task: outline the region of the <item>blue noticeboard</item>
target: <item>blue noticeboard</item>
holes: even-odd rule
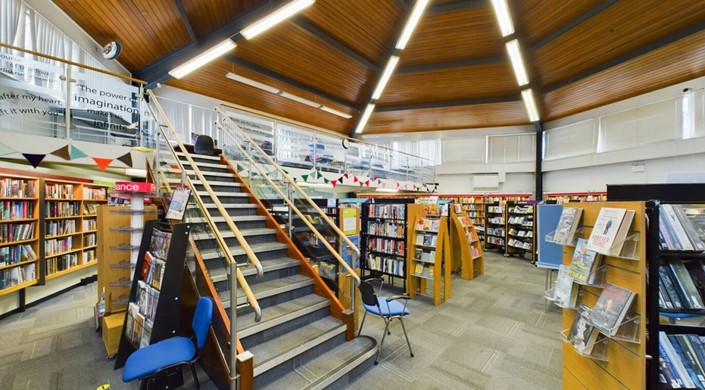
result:
[[[546,235],[556,230],[562,212],[563,206],[556,204],[539,204],[537,211],[537,236],[538,254],[537,267],[545,268],[558,269],[559,265],[563,263],[563,249],[562,245],[546,241]]]

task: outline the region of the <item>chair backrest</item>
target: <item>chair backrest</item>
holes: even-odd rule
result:
[[[376,293],[372,285],[368,282],[364,280],[361,280],[359,287],[362,299],[365,305],[377,306],[378,302]]]
[[[201,297],[198,302],[197,305],[192,322],[192,328],[195,335],[197,348],[200,350],[204,345],[211,322],[213,310],[213,301],[207,297]]]
[[[194,153],[198,154],[207,155],[214,155],[215,153],[214,141],[210,136],[206,135],[199,135],[196,140],[194,146]]]

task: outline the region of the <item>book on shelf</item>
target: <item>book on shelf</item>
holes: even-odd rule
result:
[[[664,265],[659,265],[659,284],[664,287],[666,294],[664,298],[666,302],[670,302],[670,306],[666,303],[667,307],[671,306],[675,309],[681,309],[685,307],[681,297],[676,288],[675,283],[672,278],[671,273],[668,266]]]
[[[416,263],[415,266],[415,274],[420,275],[424,274],[423,273],[423,269],[424,267],[422,263]]]
[[[563,207],[556,230],[554,234],[553,241],[564,245],[572,240],[573,236],[579,225],[583,209],[577,208]]]
[[[172,195],[168,210],[164,219],[180,221],[183,219],[186,208],[187,207],[191,191],[188,189],[181,188],[173,191]]]
[[[150,251],[154,257],[162,259],[166,259],[168,252],[171,239],[171,233],[162,230],[154,229],[151,239],[150,244]]]
[[[577,242],[573,255],[569,271],[569,274],[576,282],[584,284],[592,284],[595,282],[597,271],[600,265],[600,255],[593,251],[587,249],[587,240],[580,238]]]
[[[683,209],[680,205],[662,204],[660,207],[661,211],[659,218],[660,225],[659,230],[659,235],[663,248],[669,250],[700,251],[705,250],[705,244],[700,238],[697,231]]]
[[[675,359],[680,361],[685,369],[687,375],[693,383],[695,388],[705,388],[705,376],[698,372],[698,365],[689,357],[687,345],[685,349],[684,349],[677,336],[678,335],[668,334],[667,337],[669,340],[676,357]]]
[[[622,208],[618,208],[602,207],[599,213],[588,241],[587,248],[608,256],[618,256],[620,253],[635,214],[634,210],[629,210]]]
[[[561,307],[574,307],[577,300],[578,290],[569,274],[569,268],[565,265],[561,265],[560,264],[554,291],[554,302]]]
[[[679,358],[674,361],[677,357],[668,337],[664,332],[659,332],[659,371],[663,374],[664,378],[662,382],[670,384],[672,388],[686,388],[686,383],[683,379],[684,374],[693,389],[694,386],[682,363]]]
[[[635,293],[629,290],[608,282],[605,286],[595,305],[590,318],[592,323],[608,336],[612,336],[616,335],[619,327],[629,311],[632,303],[636,297]]]
[[[690,274],[685,266],[684,262],[680,259],[672,259],[667,263],[674,286],[685,308],[692,309],[701,309],[705,308],[703,302]]]
[[[578,309],[572,325],[567,336],[568,341],[579,354],[588,355],[591,353],[600,332],[590,323],[590,309],[584,305],[580,305]]]

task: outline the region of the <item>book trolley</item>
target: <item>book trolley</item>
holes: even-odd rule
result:
[[[564,339],[563,352],[563,386],[567,389],[610,389],[614,388],[641,389],[645,388],[646,374],[646,250],[646,211],[644,202],[597,202],[593,203],[582,203],[578,206],[583,209],[582,225],[575,233],[572,241],[563,246],[563,265],[569,265],[573,258],[577,238],[589,238],[602,207],[622,208],[635,212],[626,240],[612,244],[623,247],[617,256],[602,255],[603,274],[597,277],[594,285],[572,285],[579,289],[577,301],[573,307],[563,307],[563,335]],[[610,284],[629,290],[634,296],[623,319],[611,328],[600,327],[597,323],[593,324],[599,331],[597,337],[588,341],[589,353],[582,353],[568,340],[571,328],[581,315],[589,316],[603,292]],[[551,242],[554,231],[547,235],[546,240]],[[550,289],[546,295],[551,295]]]
[[[482,255],[483,251],[478,233],[475,228],[470,218],[462,212],[458,212],[456,207],[451,207],[450,212],[450,242],[452,257],[452,272],[459,272],[463,279],[473,280],[475,276],[484,274],[484,260]]]
[[[439,305],[442,300],[448,300],[451,295],[451,253],[448,230],[448,217],[440,214],[440,210],[434,207],[429,207],[434,205],[425,205],[425,216],[420,216],[415,219],[410,237],[409,253],[407,258],[408,266],[408,294],[413,299],[417,293],[426,294],[428,281],[433,284],[433,305]]]
[[[180,328],[179,298],[190,225],[185,223],[175,224],[171,229],[165,224],[154,220],[146,222],[143,234],[129,297],[128,309],[125,313],[123,330],[115,363],[115,369],[122,368],[130,354],[139,348],[175,336]]]

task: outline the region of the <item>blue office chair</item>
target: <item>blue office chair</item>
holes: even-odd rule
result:
[[[213,310],[213,301],[207,297],[201,297],[198,302],[192,322],[192,328],[194,332],[193,341],[191,338],[178,336],[163,340],[154,344],[147,346],[136,351],[129,356],[125,364],[122,378],[123,382],[130,382],[134,380],[142,380],[140,389],[147,389],[151,379],[164,370],[183,365],[188,365],[191,369],[196,387],[200,388],[194,363],[199,359],[210,326]]]
[[[403,321],[403,317],[408,316],[410,313],[406,306],[410,298],[406,295],[397,295],[389,297],[378,296],[372,284],[374,282],[379,281],[381,290],[382,279],[366,279],[361,281],[359,287],[365,311],[358,333],[359,336],[368,313],[380,316],[385,322],[385,328],[383,336],[378,349],[374,364],[377,365],[382,346],[384,342],[386,335],[390,334],[389,329],[390,324],[394,319],[398,319],[402,326],[411,357],[414,356],[408,337]],[[402,305],[400,300],[404,301]]]

